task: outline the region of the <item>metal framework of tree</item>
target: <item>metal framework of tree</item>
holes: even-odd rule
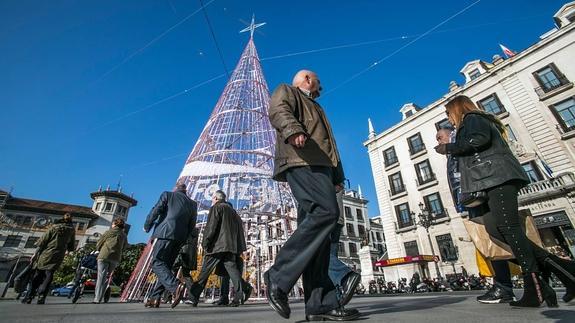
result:
[[[186,162],[177,182],[186,184],[188,195],[199,204],[198,227],[202,231],[211,202],[211,197],[216,190],[222,190],[227,194],[228,200],[236,209],[244,222],[250,257],[246,261],[247,272],[251,273],[249,278],[256,287],[261,287],[262,275],[262,268],[261,254],[268,251],[268,243],[272,238],[274,245],[283,244],[293,230],[293,219],[287,215],[295,213],[295,203],[288,186],[271,179],[274,165],[275,143],[275,131],[269,121],[268,114],[270,94],[260,64],[253,38],[254,29],[264,24],[255,24],[252,18],[252,24],[243,31],[250,31],[250,38],[233,73],[227,83],[210,117]],[[122,301],[144,301],[156,280],[151,272],[150,261],[151,243],[142,254],[122,295]],[[266,257],[265,267],[269,266],[273,261],[271,255]],[[282,234],[270,235],[268,229],[272,227]]]

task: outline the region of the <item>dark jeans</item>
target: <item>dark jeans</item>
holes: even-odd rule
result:
[[[302,276],[305,301],[305,314],[318,314],[325,313],[339,307],[335,288],[328,274],[330,259],[330,235],[334,229],[339,216],[339,209],[332,177],[332,167],[307,166],[291,168],[286,171],[286,178],[293,194],[298,203],[298,227],[293,233],[280,250],[274,264],[268,271],[270,281],[277,284],[280,289],[287,293],[292,289],[300,276]]]
[[[33,276],[30,289],[27,296],[31,298],[37,293],[40,298],[45,298],[48,294],[50,285],[52,281],[55,270],[44,270],[36,269]]]
[[[330,252],[329,276],[333,284],[341,288],[343,279],[353,270],[349,267],[338,258],[338,252],[340,237],[343,225],[337,224],[334,230],[331,235]],[[338,292],[338,297],[342,296]]]
[[[538,262],[542,263],[548,255],[547,252],[534,244],[528,239],[519,221],[518,202],[517,200],[518,190],[517,186],[512,183],[506,183],[489,189],[487,192],[489,198],[488,203],[491,213],[484,215],[484,222],[487,232],[493,237],[508,244],[522,269],[523,273],[539,272]]]
[[[200,273],[197,281],[193,283],[190,289],[190,294],[197,300],[204,289],[210,275],[221,261],[222,262],[232,282],[235,291],[234,302],[240,302],[242,298],[242,291],[241,276],[236,263],[237,259],[237,255],[227,252],[223,253],[218,253],[204,256]],[[228,289],[229,291],[229,284]]]
[[[491,262],[494,272],[494,277],[495,283],[505,287],[512,288],[511,274],[509,266],[509,262],[506,260],[496,260]],[[465,208],[468,212],[470,219],[477,217],[482,216],[487,213],[490,212],[488,204],[485,203],[477,207],[471,208]]]
[[[155,299],[159,299],[164,291],[167,290],[172,293],[176,291],[179,281],[172,272],[172,267],[179,252],[182,242],[165,239],[157,239],[152,252],[152,265],[151,263],[152,271],[157,275],[157,281],[151,294],[150,298]]]

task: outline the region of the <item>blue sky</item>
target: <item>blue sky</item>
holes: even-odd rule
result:
[[[225,85],[225,76],[206,82],[225,72],[202,12],[190,15],[199,9],[199,1],[183,0],[145,1],[35,1],[0,1],[0,116],[2,136],[0,140],[0,188],[13,190],[15,196],[91,206],[89,194],[100,186],[115,185],[121,176],[125,193],[133,193],[139,204],[131,210],[129,221],[133,226],[129,239],[132,243],[147,240],[141,229],[144,219],[161,192],[172,187]],[[289,82],[296,71],[302,68],[314,69],[320,76],[325,92],[334,90],[320,99],[332,123],[348,177],[353,187],[360,185],[369,202],[370,217],[379,214],[369,159],[362,142],[367,138],[367,117],[371,118],[378,133],[400,121],[399,108],[409,101],[424,107],[444,94],[451,80],[464,81],[459,71],[469,60],[480,59],[491,61],[493,54],[501,54],[498,44],[502,43],[514,50],[522,50],[536,42],[539,36],[553,27],[552,16],[565,1],[476,0],[452,1],[263,1],[203,0],[228,69],[233,69],[249,37],[238,33],[255,12],[256,20],[268,22],[254,37],[270,90],[283,82]],[[297,55],[284,55],[333,47],[340,48]],[[378,61],[377,65],[359,76],[353,77]],[[417,38],[439,24],[438,28],[423,37]]]

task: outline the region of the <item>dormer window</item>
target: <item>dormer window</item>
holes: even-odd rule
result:
[[[477,78],[481,75],[481,72],[477,68],[473,70],[469,73],[469,76],[470,80],[473,80]]]

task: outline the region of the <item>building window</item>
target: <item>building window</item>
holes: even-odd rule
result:
[[[381,241],[381,236],[379,232],[374,233],[376,234],[377,241]]]
[[[112,203],[108,203],[108,202],[105,204],[104,211],[109,212],[111,212],[113,209],[114,204]]]
[[[478,106],[487,112],[496,115],[500,114],[506,111],[503,105],[496,94],[495,93],[479,101],[478,102]]]
[[[349,245],[350,251],[350,255],[355,256],[357,256],[357,247],[355,243],[350,242]]]
[[[425,150],[425,146],[422,140],[420,133],[417,134],[413,136],[412,136],[407,139],[409,147],[410,153],[410,155],[413,155],[421,151]]]
[[[358,225],[358,233],[359,237],[364,238],[365,236],[365,232],[366,234],[364,226],[360,225]]]
[[[554,105],[550,106],[552,111],[564,132],[568,132],[574,130],[575,130],[575,97],[571,98]]]
[[[424,202],[426,207],[429,211],[434,213],[436,218],[442,218],[446,216],[447,215],[443,206],[440,195],[438,193],[434,193],[423,197],[424,198]]]
[[[392,196],[397,194],[405,191],[405,187],[402,180],[401,174],[402,173],[398,172],[389,176],[389,180],[391,189]]]
[[[22,239],[22,236],[16,235],[8,235],[4,243],[3,247],[18,247]]]
[[[347,235],[350,237],[355,237],[356,235],[355,236],[355,231],[353,225],[349,223],[346,224],[347,231]]]
[[[85,224],[86,223],[81,222],[77,224],[79,225],[78,226],[77,230],[82,231],[80,230],[84,230]]]
[[[417,246],[417,241],[413,240],[415,241],[409,241],[404,243],[405,250],[406,252],[406,256],[415,256],[419,255],[418,244]]]
[[[32,222],[33,222],[33,218],[27,216],[23,218],[23,222],[22,225],[25,226],[31,226]]]
[[[556,66],[553,63],[537,71],[533,74],[540,86],[541,91],[546,93],[563,85],[568,82],[564,75],[560,73]]]
[[[428,159],[424,161],[419,163],[415,165],[415,168],[418,181],[418,185],[421,185],[429,182],[435,180],[435,176],[432,170]]]
[[[351,208],[347,206],[345,206],[344,209],[345,213],[345,217],[348,219],[353,220],[353,218],[351,212]]]
[[[121,205],[118,205],[117,209],[117,213],[122,215],[125,214],[125,213],[127,209],[127,208]]]
[[[95,207],[95,211],[99,211],[101,207],[102,202],[101,204],[101,202],[97,202]]]
[[[481,75],[481,72],[477,68],[473,70],[469,73],[469,76],[470,80],[473,80],[477,78]]]
[[[458,259],[457,251],[453,242],[450,234],[440,235],[436,236],[436,239],[442,261],[446,262],[449,261],[457,261]]]
[[[39,237],[30,236],[27,240],[25,246],[25,248],[34,248],[36,247],[36,243],[39,239]]]
[[[522,164],[522,166],[526,173],[529,178],[530,182],[532,183],[543,180],[543,177],[541,173],[535,164],[532,161],[527,163]]]
[[[505,125],[507,132],[508,138],[513,141],[517,141],[517,138],[514,132],[509,124],[508,124],[506,125]]]
[[[406,203],[395,206],[397,219],[398,221],[398,227],[401,228],[412,226],[414,225],[410,212],[408,203]]]
[[[436,130],[443,129],[452,129],[454,128],[452,124],[451,124],[447,118],[444,119],[440,121],[435,123]]]
[[[398,162],[397,156],[395,151],[394,147],[392,147],[387,149],[383,152],[384,158],[384,162],[386,167],[394,164]]]
[[[356,217],[359,222],[364,222],[362,211],[361,209],[356,209]]]
[[[338,245],[338,256],[344,256],[345,254],[344,244],[343,242],[339,242]]]

